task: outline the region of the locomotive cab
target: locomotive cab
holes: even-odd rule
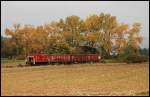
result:
[[[32,54],[34,55],[27,56],[26,59],[26,64],[33,64],[31,65],[35,64],[48,63],[49,62],[49,58],[47,54]]]
[[[27,56],[26,60],[26,64],[33,64],[33,56]]]

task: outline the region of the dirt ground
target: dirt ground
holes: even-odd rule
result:
[[[44,66],[20,67],[10,68],[2,68],[1,71],[1,95],[33,95],[40,95],[44,96],[49,95],[65,95],[69,96],[74,95],[93,95],[91,96],[98,95],[135,95],[146,92],[148,96],[149,94],[149,63],[136,64],[112,63],[108,63],[104,64],[101,63],[97,64],[84,64],[64,65],[60,65],[50,66],[52,65]]]

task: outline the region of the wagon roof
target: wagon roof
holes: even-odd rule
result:
[[[45,55],[45,56],[58,55],[101,55],[99,54],[30,54],[32,55],[28,55],[28,57],[35,56]]]

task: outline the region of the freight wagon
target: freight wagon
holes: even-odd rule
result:
[[[33,55],[27,56],[26,60],[26,64],[32,64],[43,63],[47,63],[51,64],[56,63],[65,63],[63,64],[72,63],[78,63],[93,62],[99,62],[101,58],[102,57],[98,54],[64,54],[56,55],[40,54],[35,54]]]

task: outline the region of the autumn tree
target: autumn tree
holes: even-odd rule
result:
[[[113,36],[114,44],[114,48],[115,52],[119,54],[123,52],[123,50],[126,46],[127,44],[127,40],[126,40],[128,28],[129,28],[127,24],[120,24],[111,31],[114,33]]]
[[[139,54],[140,44],[142,43],[143,39],[143,37],[139,35],[140,30],[141,26],[141,24],[139,23],[135,23],[133,24],[131,30],[130,28],[128,32],[128,36],[127,45],[126,46],[130,48],[131,48],[131,51],[132,49],[134,54]]]
[[[9,39],[5,41],[3,41],[3,47],[7,48],[8,52],[3,48],[2,52],[6,55],[11,56],[9,55],[26,57],[28,54],[37,53],[43,52],[51,54],[58,53],[72,53],[73,50],[75,50],[81,46],[87,46],[85,47],[95,48],[99,49],[102,56],[109,56],[113,51],[117,53],[119,55],[125,53],[127,50],[127,48],[132,48],[132,49],[135,54],[138,53],[140,45],[141,44],[143,39],[139,33],[140,32],[141,24],[139,23],[135,23],[130,27],[126,24],[118,22],[116,16],[113,16],[109,14],[100,13],[102,14],[96,15],[96,14],[88,16],[86,19],[82,19],[79,17],[74,15],[70,16],[67,17],[58,21],[54,21],[47,23],[43,25],[35,26],[27,24],[28,25],[14,24],[12,28],[6,28],[5,32],[8,37],[9,35]]]
[[[82,39],[80,34],[82,30],[83,32],[84,30],[84,24],[83,20],[80,19],[80,17],[72,15],[73,16],[69,16],[64,19],[66,20],[60,19],[59,22],[57,24],[60,29],[61,29],[62,33],[62,35],[63,33],[65,37],[66,35],[65,39],[66,37],[66,41],[69,45],[74,47],[75,46],[79,46],[80,40]]]
[[[110,14],[106,14],[102,13],[99,15],[94,15],[87,17],[86,21],[85,19],[86,30],[87,28],[87,33],[94,33],[96,34],[91,34],[92,36],[95,35],[95,38],[92,39],[91,37],[91,39],[87,38],[87,41],[89,41],[93,42],[92,46],[94,44],[96,48],[97,47],[101,49],[101,53],[103,53],[102,55],[104,55],[103,51],[104,52],[107,52],[108,54],[112,51],[112,47],[113,43],[112,42],[112,38],[114,33],[112,31],[117,25],[117,21],[115,16],[111,16]],[[94,39],[94,42],[93,41]]]
[[[21,25],[19,24],[14,24],[13,27],[13,29],[8,29],[8,28],[5,30],[6,34],[7,35],[11,37],[9,40],[10,41],[9,44],[6,45],[11,45],[11,43],[16,50],[15,52],[16,54],[15,55],[19,56],[20,53],[21,55],[23,48],[22,40],[22,36]]]

